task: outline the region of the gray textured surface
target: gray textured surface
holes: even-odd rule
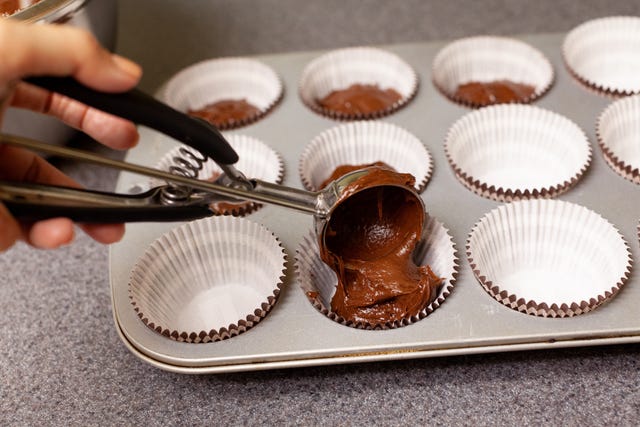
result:
[[[402,424],[507,425],[533,422],[635,425],[640,413],[640,345],[474,356],[213,376],[183,376],[160,371],[141,362],[122,345],[113,326],[108,279],[107,250],[79,233],[74,245],[52,252],[35,251],[21,244],[0,256],[0,425],[203,425],[292,424],[315,425]],[[638,2],[564,1],[486,1],[482,2],[358,1],[234,0],[224,1],[139,0],[120,3],[120,52],[141,62],[146,70],[143,85],[150,92],[178,68],[207,57],[314,49],[352,45],[442,39],[490,32],[499,34],[566,31],[586,19],[613,14],[640,13]],[[90,187],[108,189],[115,184],[115,173],[61,162],[62,168]]]

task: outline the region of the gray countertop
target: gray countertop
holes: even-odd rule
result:
[[[79,232],[74,244],[55,251],[38,251],[21,244],[0,255],[0,325],[0,425],[243,425],[247,424],[322,425],[397,424],[486,425],[537,422],[577,424],[636,424],[640,409],[640,345],[628,345],[468,356],[205,376],[186,376],[166,372],[145,364],[127,350],[115,331],[110,296],[107,249]],[[566,31],[589,18],[618,14],[640,14],[640,5],[633,1],[488,1],[350,0],[310,1],[288,0],[172,0],[120,1],[118,52],[140,62],[146,71],[141,86],[151,93],[176,70],[197,61],[216,56],[242,55],[322,49],[361,44],[383,44],[444,39],[480,34],[513,34]],[[90,188],[109,190],[115,187],[116,173],[62,161],[54,162]],[[81,137],[72,143],[117,157]]]

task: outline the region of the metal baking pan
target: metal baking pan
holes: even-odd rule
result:
[[[282,294],[274,308],[260,324],[245,333],[228,340],[205,344],[190,344],[175,342],[156,333],[143,324],[134,311],[128,295],[129,274],[137,259],[154,239],[178,224],[129,224],[124,240],[110,247],[109,267],[114,317],[118,332],[126,345],[136,356],[159,368],[181,373],[214,373],[467,354],[636,342],[640,341],[640,318],[636,315],[640,301],[640,280],[633,270],[627,283],[617,296],[591,313],[563,319],[543,318],[523,314],[503,306],[486,293],[474,278],[465,254],[465,244],[471,227],[498,203],[473,194],[457,181],[444,155],[443,145],[448,128],[468,110],[445,99],[431,84],[431,67],[434,56],[448,41],[381,46],[403,57],[418,72],[421,83],[417,96],[406,107],[383,120],[402,126],[420,138],[432,155],[435,165],[432,177],[423,195],[428,212],[448,228],[455,241],[460,268],[453,292],[435,312],[413,325],[387,331],[366,331],[343,326],[329,319],[312,307],[295,279],[293,261],[299,242],[312,226],[312,217],[273,206],[267,206],[249,215],[250,220],[262,223],[279,237],[288,255],[288,267]],[[592,164],[577,185],[559,198],[582,205],[600,214],[620,230],[629,246],[634,260],[638,258],[638,224],[640,217],[640,187],[622,178],[606,165],[595,138],[596,117],[613,100],[586,90],[568,74],[562,61],[561,46],[564,34],[515,36],[539,49],[552,61],[557,78],[550,91],[534,104],[563,115],[577,123],[589,137],[593,150]],[[305,65],[323,52],[318,51],[261,56],[255,57],[274,68],[285,84],[285,98],[269,115],[252,125],[234,132],[255,136],[269,144],[282,155],[285,165],[285,184],[301,188],[298,172],[299,155],[314,136],[338,123],[313,113],[302,104],[297,93],[298,80]],[[128,153],[126,161],[152,166],[177,142],[142,127],[140,144]],[[122,172],[117,183],[117,191],[125,192],[144,178]]]

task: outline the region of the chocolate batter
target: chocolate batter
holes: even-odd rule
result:
[[[355,84],[345,89],[333,91],[323,98],[317,100],[318,105],[329,110],[345,114],[370,114],[385,111],[403,98],[396,90],[390,88],[385,90],[381,89],[376,85],[366,84]]]
[[[470,82],[459,86],[455,92],[454,97],[470,104],[482,106],[505,103],[527,102],[536,90],[534,86],[514,82],[507,80],[499,80],[490,82]]]
[[[236,215],[239,213],[248,213],[253,211],[262,205],[258,203],[250,201],[239,200],[235,202],[230,200],[228,201],[223,201],[211,203],[210,207],[212,211],[220,215]],[[208,180],[210,182],[215,182],[221,174],[220,172],[213,172],[211,176]]]
[[[22,2],[19,0],[0,0],[0,16],[9,16],[38,2],[39,0],[24,1]]]
[[[205,106],[205,107],[195,110],[189,110],[188,114],[192,116],[201,118],[221,129],[227,129],[241,125],[244,121],[253,119],[260,114],[260,110],[256,107],[248,102],[244,99],[238,100],[222,100]]]
[[[0,0],[0,14],[5,15],[3,16],[8,16],[14,13],[19,10],[21,8],[19,0]]]
[[[352,165],[350,164],[341,165],[336,168],[331,175],[331,176],[321,183],[319,189],[322,189],[332,182],[346,174],[353,171],[370,167],[374,166],[386,168],[390,170],[394,170],[392,167],[381,161],[379,161],[369,164]]]
[[[338,279],[336,291],[331,302],[331,310],[349,321],[375,325],[390,323],[416,315],[434,299],[442,279],[436,276],[428,266],[418,267],[411,257],[421,237],[424,220],[423,207],[413,189],[414,179],[410,174],[401,174],[384,167],[371,167],[369,173],[346,188],[333,212],[325,234],[324,244],[320,242],[321,259],[336,272]]]

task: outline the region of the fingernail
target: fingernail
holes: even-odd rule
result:
[[[131,77],[138,79],[142,73],[142,69],[139,65],[132,61],[126,58],[116,54],[112,54],[112,58],[115,63],[118,67],[121,70]]]

